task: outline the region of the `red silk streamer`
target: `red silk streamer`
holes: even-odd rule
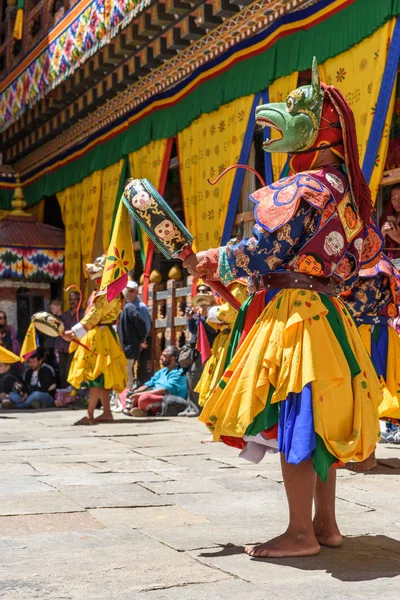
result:
[[[201,358],[203,366],[210,357],[211,355],[211,350],[206,333],[204,325],[199,314],[198,331],[198,338],[197,345]]]
[[[82,292],[80,288],[75,284],[72,284],[63,289],[66,293],[67,292],[73,289],[75,289],[78,293],[80,298],[77,306],[76,313],[77,322],[79,322],[79,313],[82,303]],[[97,356],[97,353],[95,352],[86,345],[81,342],[76,338],[74,338],[73,342],[87,350]]]
[[[142,301],[147,305],[148,301],[148,295],[149,281],[151,269],[154,253],[155,245],[153,241],[149,240],[144,271],[144,280],[142,297]]]
[[[264,188],[266,184],[264,180],[260,174],[254,169],[251,167],[247,165],[239,164],[234,164],[225,169],[214,181],[212,181],[208,178],[207,177],[207,182],[211,185],[215,185],[226,173],[233,169],[240,168],[242,168],[251,171],[258,178]]]

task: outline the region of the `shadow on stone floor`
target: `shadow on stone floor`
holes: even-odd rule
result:
[[[378,466],[371,470],[364,473],[367,475],[376,475],[380,474],[389,475],[387,474],[400,475],[400,458],[383,458],[381,459],[377,458]]]
[[[369,581],[384,578],[393,578],[400,575],[400,541],[394,539],[384,535],[364,535],[345,538],[342,548],[333,549],[322,547],[319,555],[313,557],[281,558],[268,559],[264,558],[248,558],[253,562],[271,563],[306,571],[324,571],[334,578],[344,582],[350,582]],[[243,554],[245,548],[232,544],[227,544],[216,549],[203,552],[198,557],[209,558],[226,557]]]

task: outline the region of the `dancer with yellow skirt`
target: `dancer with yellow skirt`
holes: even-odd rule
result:
[[[343,296],[343,301],[357,324],[361,336],[381,381],[383,393],[383,399],[379,407],[379,417],[384,420],[400,420],[400,337],[397,331],[390,325],[391,319],[397,317],[399,311],[400,297],[400,274],[388,258],[383,253],[378,263],[373,267],[360,271],[358,281],[351,291]],[[354,471],[363,472],[373,469],[377,464],[374,452],[365,460],[360,463],[350,463],[347,467]]]
[[[68,380],[73,387],[79,389],[83,382],[87,382],[89,386],[89,399],[87,415],[75,425],[90,425],[103,421],[112,421],[113,417],[110,407],[110,393],[113,389],[117,393],[125,389],[126,377],[126,359],[114,327],[119,317],[122,307],[119,295],[109,302],[105,291],[94,291],[90,298],[87,309],[82,319],[70,330],[65,332],[63,336],[66,340],[72,342],[72,348],[74,339],[78,338],[86,348],[81,345],[77,346],[69,373]],[[100,282],[104,267],[105,257],[99,257],[95,262],[86,266],[87,271],[91,279]],[[99,399],[103,407],[103,413],[98,417],[94,419],[94,412]]]
[[[210,308],[207,317],[207,323],[218,332],[211,349],[211,356],[204,365],[201,377],[197,385],[195,390],[199,395],[199,406],[202,408],[221,378],[225,369],[227,360],[232,328],[238,314],[239,313],[227,303],[225,302],[217,306]],[[236,280],[228,285],[228,287],[234,297],[238,299],[241,304],[245,301],[247,294],[247,280]]]
[[[260,288],[246,308],[249,315],[253,302],[260,309],[253,325],[235,353],[217,388],[205,404],[200,420],[207,425],[214,438],[238,446],[243,457],[257,462],[269,451],[279,451],[289,510],[289,524],[284,534],[245,552],[253,557],[308,556],[318,554],[321,544],[334,547],[341,545],[342,537],[336,522],[335,507],[336,463],[364,460],[372,453],[379,438],[378,407],[381,401],[379,380],[352,318],[337,295],[360,270],[375,264],[381,252],[382,240],[379,229],[371,220],[372,205],[370,191],[360,170],[354,118],[349,106],[338,89],[320,83],[317,65],[314,58],[311,85],[295,89],[283,103],[266,104],[255,109],[257,124],[278,130],[278,138],[264,141],[264,151],[289,152],[292,175],[256,191],[250,196],[255,205],[255,225],[252,236],[235,244],[200,252],[186,259],[183,265],[194,275],[227,283],[239,277],[255,277]],[[316,515],[312,519],[313,501]]]

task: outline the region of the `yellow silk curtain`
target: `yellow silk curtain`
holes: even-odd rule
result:
[[[102,243],[104,252],[106,252],[109,244],[112,226],[113,217],[116,204],[119,199],[117,195],[124,161],[121,159],[120,161],[108,167],[102,171],[102,191],[101,195],[102,213]]]
[[[249,95],[222,106],[217,111],[202,115],[178,135],[180,172],[186,225],[195,238],[195,246],[197,250],[203,250],[219,245],[221,238],[231,192],[235,175],[233,170],[223,177],[217,185],[211,187],[206,178],[214,179],[226,168],[238,162],[254,96]]]
[[[82,182],[57,193],[57,198],[60,205],[63,220],[65,228],[65,248],[64,271],[64,287],[74,284],[80,288],[81,284],[81,234],[83,191]],[[67,301],[67,293],[64,297],[65,304]]]
[[[270,85],[268,90],[269,94],[269,102],[285,102],[286,99],[289,93],[297,88],[298,75],[297,71],[289,75],[279,78]],[[281,176],[282,171],[287,159],[287,153],[277,153],[273,152],[271,156],[273,175],[274,181],[279,180]],[[271,139],[274,139],[279,136],[277,131],[271,128]]]
[[[168,139],[161,139],[150,143],[129,155],[129,164],[131,177],[138,178],[147,178],[157,190],[160,185],[163,163],[168,142]],[[144,253],[147,257],[148,241],[148,237],[142,230],[141,232]]]
[[[85,265],[94,259],[93,253],[98,216],[99,212],[102,183],[102,171],[96,171],[86,178],[78,185],[82,185],[82,220],[81,227],[82,231],[81,240],[82,268],[85,273]]]
[[[85,264],[92,261],[96,229],[99,210],[101,190],[101,171],[97,171],[77,184],[57,194],[57,198],[61,209],[65,230],[65,252],[64,287],[74,284],[80,288]],[[88,291],[87,283],[84,290],[86,295]],[[65,294],[65,303],[67,300],[67,294]]]
[[[373,34],[346,52],[342,53],[320,65],[320,74],[323,81],[339,88],[352,108],[355,118],[361,167],[362,165],[367,145],[386,61],[395,21],[393,20],[388,22]],[[371,188],[376,197],[376,188],[381,178],[387,153],[389,125],[386,129],[386,137],[382,140],[376,167],[373,174]],[[394,96],[391,101],[393,108]]]

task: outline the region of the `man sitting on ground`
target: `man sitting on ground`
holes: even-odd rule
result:
[[[3,401],[7,402],[9,399],[9,394],[14,391],[22,391],[22,382],[14,373],[12,364],[0,362],[0,405]]]
[[[18,409],[50,407],[55,405],[54,398],[56,387],[55,375],[53,369],[44,362],[44,349],[40,347],[28,358],[28,369],[25,375],[22,392],[14,391],[9,392],[9,400],[4,400],[2,404],[2,408],[16,408]]]
[[[163,368],[156,372],[151,379],[142,386],[137,389],[132,397],[132,401],[134,408],[131,409],[130,414],[135,417],[145,417],[159,413],[163,399],[167,394],[186,399],[187,393],[187,386],[185,374],[178,364],[179,349],[174,346],[168,346],[161,355],[160,360]]]

